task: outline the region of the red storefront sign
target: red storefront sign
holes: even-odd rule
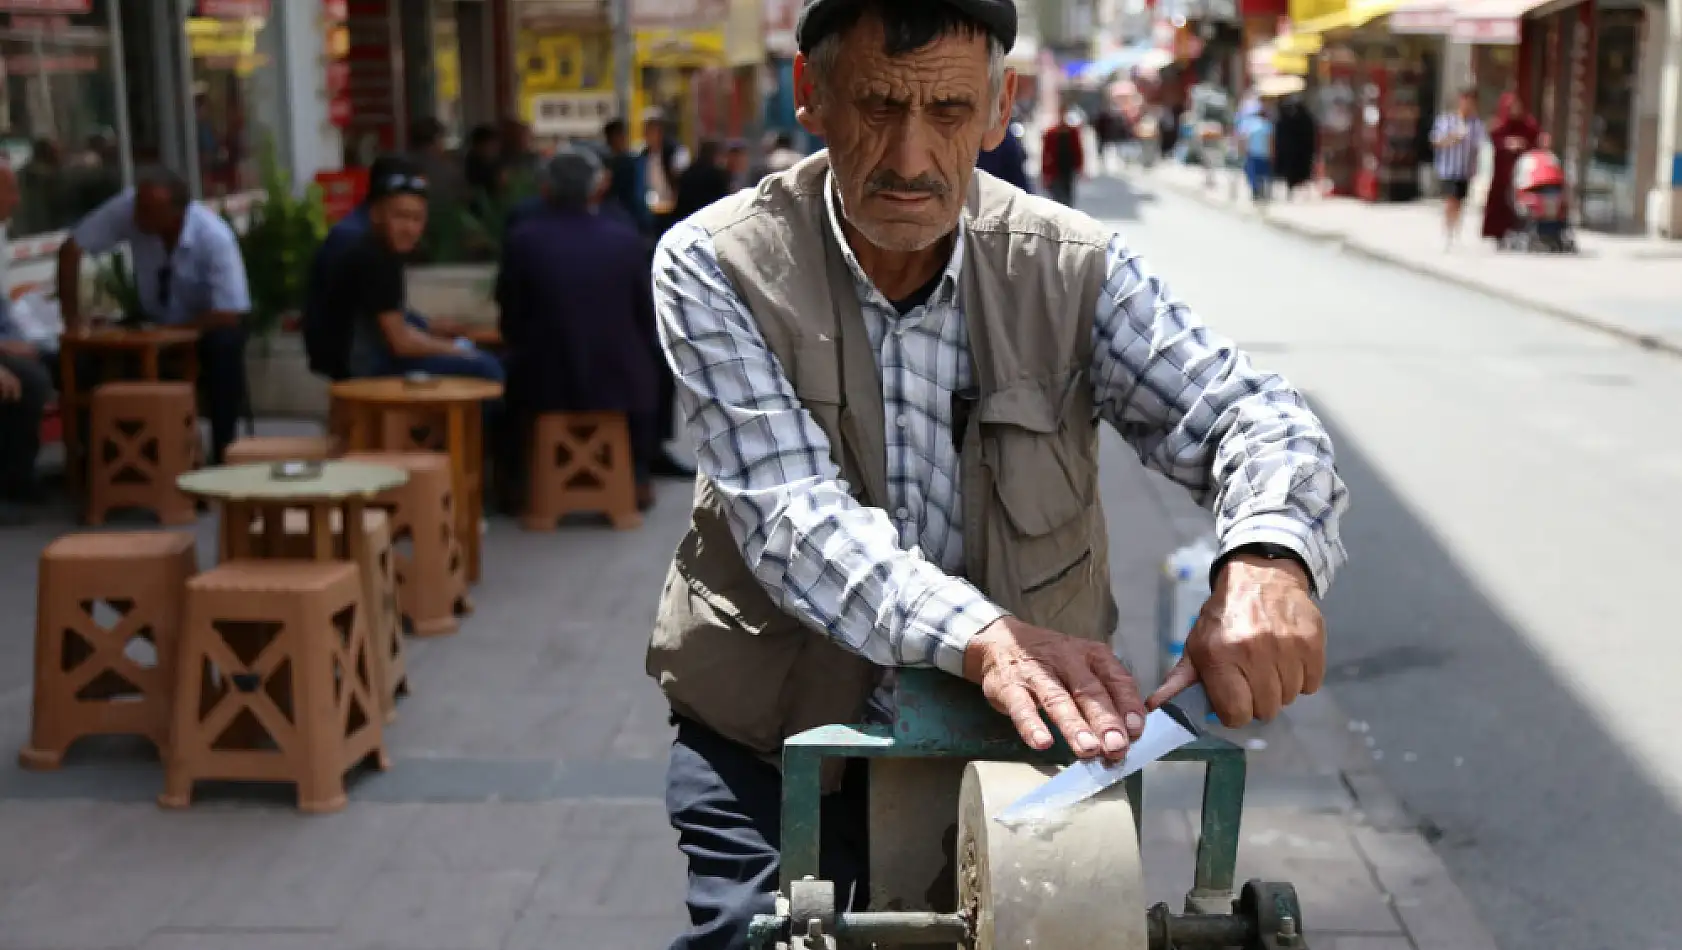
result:
[[[325,171],[316,173],[314,181],[322,189],[325,214],[329,224],[335,223],[350,214],[365,198],[368,188],[368,171],[361,168],[351,168],[337,171]]]
[[[80,14],[86,14],[92,12],[92,0],[0,0],[0,11],[14,11],[32,13]]]
[[[254,19],[267,19],[270,13],[269,0],[200,0],[196,3],[197,15],[206,18],[231,20]]]

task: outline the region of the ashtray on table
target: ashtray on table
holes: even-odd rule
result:
[[[438,378],[429,373],[417,371],[405,374],[403,380],[406,387],[419,389],[435,387],[440,382]]]
[[[323,470],[322,462],[314,460],[293,460],[274,462],[270,468],[270,475],[272,479],[279,481],[301,481],[319,478]]]

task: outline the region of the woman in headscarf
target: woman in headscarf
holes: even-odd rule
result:
[[[1516,222],[1511,191],[1516,160],[1527,151],[1537,146],[1541,133],[1538,123],[1526,113],[1523,103],[1515,93],[1507,92],[1501,96],[1494,119],[1489,130],[1489,136],[1493,151],[1493,165],[1488,194],[1486,198],[1482,235],[1499,243]]]
[[[1294,197],[1294,191],[1312,178],[1318,143],[1318,133],[1315,119],[1300,96],[1294,95],[1284,100],[1277,125],[1275,144],[1275,174],[1286,183],[1288,197]]]

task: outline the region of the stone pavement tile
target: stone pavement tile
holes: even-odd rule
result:
[[[169,925],[184,929],[232,928],[255,929],[332,929],[338,927],[370,880],[401,841],[419,814],[419,805],[353,804],[344,811],[333,815],[307,816],[278,811],[265,813],[270,825],[260,833],[247,830],[241,842],[246,860],[224,863],[208,886],[170,914]]]
[[[382,869],[390,871],[541,871],[556,858],[565,830],[571,805],[559,802],[532,803],[486,802],[420,805],[416,818],[408,827],[402,839],[387,855]]]
[[[1146,904],[1167,903],[1172,911],[1181,912],[1186,893],[1192,888],[1195,870],[1195,849],[1194,814],[1175,808],[1151,808],[1147,802],[1141,847],[1141,860],[1145,878]]]
[[[1342,816],[1304,814],[1292,809],[1246,809],[1239,851],[1238,882],[1254,878],[1294,884],[1303,908],[1305,929],[1373,934],[1401,933],[1402,926],[1366,862],[1350,840],[1347,822]]]
[[[1414,945],[1407,937],[1367,935],[1330,934],[1311,932],[1306,934],[1308,946],[1314,950],[1416,950]]]
[[[362,890],[347,915],[342,930],[347,950],[500,950],[520,908],[525,904],[539,875],[532,871],[383,871],[375,874]]]
[[[0,909],[0,947],[11,950],[126,950],[141,943],[156,929],[166,924],[174,909],[209,886],[216,872],[210,865],[189,872],[178,869],[141,874],[132,869],[100,870],[97,857],[57,870],[14,892]]]
[[[1395,908],[1419,950],[1494,950],[1496,944],[1469,901],[1454,883],[1438,857],[1416,832],[1389,832],[1357,827],[1353,831],[1354,840],[1386,890],[1391,894]]]
[[[27,885],[80,856],[98,848],[116,832],[123,819],[122,810],[104,804],[84,802],[40,802],[0,801],[0,891]]]
[[[664,913],[683,908],[686,885],[685,864],[672,839],[644,838],[617,840],[609,838],[569,838],[561,840],[555,860],[539,880],[524,916],[545,915],[556,917],[599,917],[632,916]]]
[[[672,851],[676,855],[676,833],[669,824],[662,798],[582,801],[570,804],[564,825],[564,835],[569,838],[600,838],[620,840],[651,838],[670,843]]]
[[[485,759],[518,758],[543,759],[540,748],[545,736],[568,735],[572,729],[565,714],[570,701],[564,689],[523,692],[483,690],[460,690],[448,687],[418,693],[402,705],[397,722],[387,732],[388,747],[394,757],[467,757]]]
[[[197,931],[163,930],[157,932],[134,950],[350,950],[343,935],[327,931],[305,932],[281,932],[236,930]]]
[[[672,916],[637,916],[589,918],[543,918],[532,921],[522,918],[502,950],[634,950],[654,950],[669,945],[687,924],[687,918],[680,914]]]

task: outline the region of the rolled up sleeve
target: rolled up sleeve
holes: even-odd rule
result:
[[[120,244],[133,240],[135,234],[134,217],[134,195],[131,189],[112,197],[82,218],[72,230],[71,237],[84,252],[97,255],[110,252]]]
[[[1300,395],[1282,376],[1257,370],[1233,342],[1209,330],[1116,236],[1111,241],[1105,278],[1094,325],[1095,349],[1092,370],[1095,400],[1101,416],[1113,424],[1145,464],[1191,491],[1199,502],[1213,508],[1221,554],[1257,541],[1279,544],[1297,553],[1308,567],[1317,593],[1324,595],[1347,556],[1339,534],[1339,520],[1347,505],[1347,489],[1337,472],[1331,437]]]

